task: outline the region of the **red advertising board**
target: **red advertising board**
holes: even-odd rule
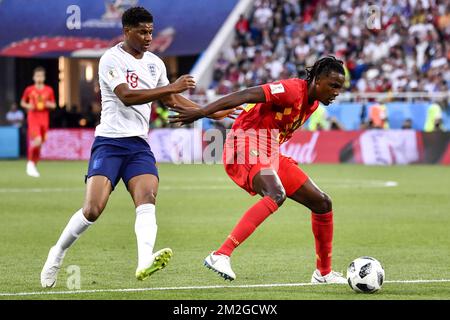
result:
[[[290,156],[300,163],[356,163],[372,165],[392,165],[399,164],[432,163],[450,164],[450,133],[444,132],[425,133],[412,130],[368,130],[364,131],[298,131],[292,138],[281,147],[281,153]]]
[[[41,152],[41,158],[51,160],[88,160],[90,156],[90,150],[94,140],[94,129],[50,129],[47,134],[47,140],[43,145]]]
[[[443,132],[425,133],[412,130],[368,130],[364,131],[299,131],[287,142],[280,147],[282,153],[293,158],[300,163],[356,163],[374,165],[386,165],[423,163],[450,164],[450,132]],[[149,135],[150,144],[158,162],[189,163],[199,163],[202,158],[202,142],[201,134],[193,129],[156,129],[151,131]],[[90,151],[94,138],[94,129],[53,129],[48,132],[48,138],[42,149],[42,158],[54,160],[89,160]],[[203,148],[204,154],[207,149],[208,143],[204,143]]]
[[[159,129],[151,130],[149,134],[149,142],[156,159],[159,162],[186,163],[201,163],[202,155],[201,132],[194,129],[180,128],[175,129]],[[44,144],[41,151],[41,158],[48,160],[89,160],[91,148],[94,140],[94,129],[52,129],[48,131],[47,140]]]
[[[340,152],[353,141],[359,137],[360,132],[356,131],[297,131],[292,138],[281,146],[281,153],[291,157],[300,163],[336,163],[340,162]]]

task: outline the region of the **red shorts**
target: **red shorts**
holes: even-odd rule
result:
[[[41,137],[42,141],[46,141],[47,132],[49,128],[49,119],[48,112],[38,112],[34,111],[36,112],[29,112],[28,115],[28,135],[29,139],[34,139],[38,137]]]
[[[36,122],[32,121],[34,122],[28,122],[28,135],[29,139],[34,139],[40,136],[43,142],[45,141],[47,137],[47,133],[49,128],[49,124],[44,122]]]
[[[225,169],[230,178],[239,186],[252,195],[258,194],[253,190],[252,183],[254,176],[263,169],[271,168],[276,171],[281,181],[287,196],[290,196],[296,192],[308,179],[307,174],[300,169],[297,162],[291,158],[280,154],[277,156],[278,164],[263,164],[258,162],[254,164],[249,164],[227,163],[226,158],[226,152],[224,152],[223,160]]]

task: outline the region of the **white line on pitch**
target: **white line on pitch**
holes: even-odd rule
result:
[[[82,191],[86,189],[84,188],[0,188],[0,193],[31,193],[52,192],[63,192],[78,191]]]
[[[329,187],[350,188],[360,187],[367,188],[390,187],[394,187],[398,186],[398,183],[394,181],[384,181],[366,180],[358,181],[356,180],[352,182],[348,181],[337,181],[333,182],[323,183],[324,185]],[[0,188],[0,193],[34,193],[57,192],[63,192],[84,191],[86,188],[79,187],[77,188]],[[203,185],[177,186],[162,185],[158,188],[161,190],[180,190],[184,191],[197,190],[230,190],[237,189],[237,187],[233,185],[216,185],[207,184]]]
[[[144,288],[111,289],[76,290],[68,291],[44,291],[30,292],[8,293],[0,293],[0,296],[20,296],[43,295],[59,295],[91,293],[104,293],[127,292],[136,292],[159,291],[188,290],[222,289],[249,288],[261,288],[284,287],[294,287],[311,286],[322,285],[324,284],[302,283],[279,283],[277,284],[264,284],[242,285],[225,285],[203,286],[166,287]],[[397,280],[385,281],[385,283],[403,283],[407,284],[430,283],[439,283],[450,282],[450,279],[422,280]]]

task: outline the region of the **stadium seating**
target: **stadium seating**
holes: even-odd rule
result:
[[[352,0],[342,1],[329,0],[295,1],[258,0],[254,2],[254,6],[246,20],[248,27],[240,20],[236,25],[236,35],[234,43],[231,48],[226,48],[216,65],[215,76],[211,84],[212,89],[223,85],[231,87],[255,85],[285,77],[302,76],[304,68],[321,56],[332,53],[344,61],[350,75],[348,91],[372,92],[397,91],[423,91],[430,92],[445,91],[450,88],[450,70],[447,60],[450,54],[449,42],[450,28],[448,4],[431,5],[432,1],[403,1],[384,1],[378,27],[376,23],[378,18],[374,16],[374,26],[369,25],[367,14],[371,10],[366,3]],[[399,38],[398,33],[405,35]]]

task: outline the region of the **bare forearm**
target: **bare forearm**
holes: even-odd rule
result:
[[[167,96],[160,100],[164,103],[164,104],[170,107],[177,106],[175,105],[182,106],[193,108],[201,108],[198,104],[179,94],[172,94],[168,96]]]
[[[136,90],[127,90],[122,95],[118,95],[120,99],[126,106],[142,104],[148,103],[157,100],[161,99],[168,95],[172,94],[173,92],[170,86],[165,86],[163,87],[159,87],[154,89]]]
[[[204,115],[207,116],[219,111],[231,109],[239,106],[245,103],[258,103],[266,101],[264,92],[261,87],[255,87],[247,89],[241,91],[230,94],[206,106],[203,110]]]
[[[56,107],[56,103],[54,102],[47,102],[46,107],[49,109],[55,109]]]
[[[31,104],[26,102],[27,101],[21,100],[20,104],[22,108],[26,109],[27,110],[31,110],[32,108]]]
[[[163,99],[162,102],[169,107],[181,106],[193,109],[201,110],[201,106],[185,97],[179,94],[173,94]],[[226,110],[228,111],[220,111],[207,116],[209,118],[214,120],[218,120],[222,119],[226,117],[230,114],[234,112],[230,110]]]
[[[143,104],[151,102],[157,100],[162,100],[170,95],[182,92],[186,90],[195,88],[195,82],[191,76],[187,75],[183,75],[174,82],[165,86],[151,89],[131,90],[126,83],[121,84],[117,86],[114,90],[114,92],[121,101],[127,106],[138,104]]]

